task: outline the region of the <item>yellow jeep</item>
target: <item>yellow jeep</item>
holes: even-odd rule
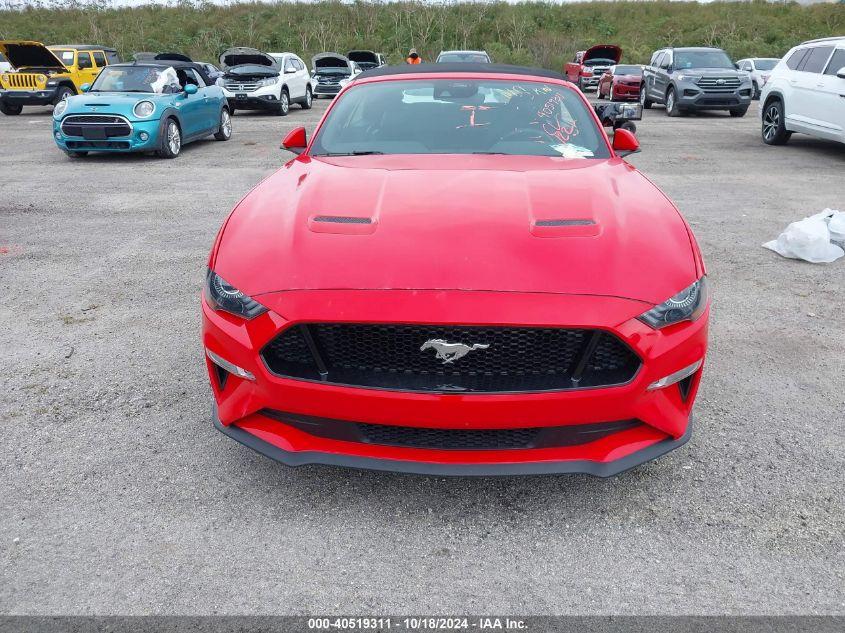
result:
[[[12,71],[0,73],[0,112],[7,115],[19,115],[24,105],[54,105],[69,96],[79,94],[83,84],[92,83],[103,67],[120,61],[115,50],[107,47],[86,45],[62,45],[46,47],[41,43],[33,41],[0,41],[0,51],[12,67]]]

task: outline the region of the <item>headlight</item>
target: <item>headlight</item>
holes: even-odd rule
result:
[[[60,117],[65,111],[67,107],[67,99],[59,101],[54,107],[53,114],[54,117]]]
[[[143,100],[145,101],[140,101],[134,106],[133,111],[134,115],[138,118],[146,118],[152,115],[155,110],[155,104],[151,101]]]
[[[36,76],[36,80],[38,83],[42,83],[47,81],[47,76],[43,75],[44,74],[40,74]]]
[[[708,295],[706,277],[703,277],[690,286],[664,302],[656,306],[638,317],[643,322],[656,329],[684,321],[694,321],[702,314],[707,305]]]
[[[218,275],[209,269],[207,274],[205,290],[205,297],[210,306],[216,310],[222,310],[249,320],[266,312],[267,308],[243,293],[228,283]]]
[[[257,86],[269,86],[278,83],[279,79],[278,77],[268,77],[257,82]]]
[[[682,73],[677,76],[678,80],[682,80],[681,81],[685,80],[689,81],[696,82],[700,79],[700,76],[685,74]]]

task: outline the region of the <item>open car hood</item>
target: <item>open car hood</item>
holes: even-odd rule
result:
[[[352,65],[348,57],[333,52],[325,52],[312,56],[312,66],[314,69],[323,68],[335,68],[346,67],[352,70]]]
[[[47,48],[41,42],[29,41],[1,41],[0,46],[0,51],[6,58],[11,66],[16,70],[29,67],[47,69],[54,68],[65,72],[65,67],[59,59]]]
[[[375,67],[379,65],[379,60],[378,56],[374,51],[364,50],[355,50],[350,52],[346,55],[348,59],[357,63],[363,67]]]
[[[266,66],[278,70],[279,66],[278,61],[268,54],[253,48],[245,47],[237,47],[226,50],[220,55],[219,60],[221,66],[223,70],[237,66],[244,65],[255,65]]]
[[[594,46],[586,50],[582,58],[582,63],[592,59],[607,59],[614,60],[613,63],[619,63],[622,57],[622,50],[619,46],[613,45],[603,44]]]

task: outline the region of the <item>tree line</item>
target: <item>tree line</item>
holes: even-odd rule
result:
[[[112,7],[107,0],[74,0],[40,1],[0,0],[0,39],[32,39],[49,43],[94,43],[116,47],[125,59],[140,51],[178,51],[204,61],[215,61],[222,50],[232,46],[251,46],[268,52],[295,51],[308,61],[313,53],[364,48],[387,54],[390,63],[401,63],[410,47],[414,47],[429,61],[444,49],[486,49],[496,62],[538,66],[559,70],[577,51],[596,43],[616,43],[623,48],[623,62],[646,63],[652,51],[663,46],[714,46],[723,48],[735,59],[750,56],[780,57],[796,43],[813,38],[845,34],[845,3],[826,3],[810,5],[765,1],[708,3],[651,1],[583,2],[578,3],[432,2],[253,2],[222,6],[204,2],[181,2],[171,6]]]

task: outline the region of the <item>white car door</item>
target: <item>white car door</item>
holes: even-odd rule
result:
[[[304,98],[305,94],[305,88],[302,81],[300,72],[293,56],[287,56],[285,60],[283,70],[285,83],[287,84],[291,100],[298,100]]]
[[[299,82],[301,93],[304,96],[310,84],[310,76],[306,66],[302,59],[298,57],[295,57],[295,61],[297,68],[297,81]]]
[[[814,107],[813,116],[819,124],[829,129],[832,139],[845,142],[845,78],[837,77],[837,72],[845,67],[845,48],[836,49],[830,60],[824,73],[819,76],[817,84],[817,96]]]
[[[824,129],[824,117],[821,113],[818,104],[819,85],[823,72],[834,49],[832,45],[823,45],[810,48],[796,72],[791,73],[789,80],[792,91],[791,105],[787,109],[787,116],[804,131],[812,133],[819,128]]]

